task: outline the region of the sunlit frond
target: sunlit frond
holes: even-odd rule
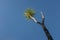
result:
[[[31,16],[33,17],[35,13],[34,10],[33,10],[30,8],[26,9],[26,10],[24,14],[27,18],[27,19],[31,19],[30,15]]]

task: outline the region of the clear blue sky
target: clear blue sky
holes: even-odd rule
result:
[[[32,21],[27,21],[24,15],[24,12],[26,8],[31,8],[35,10],[36,12],[36,16],[37,20],[41,21],[41,18],[40,11],[44,10],[43,11],[45,15],[45,24],[53,38],[55,39],[53,40],[60,40],[60,30],[59,32],[60,28],[60,1],[58,0],[0,0],[0,40],[47,40],[46,36],[42,29],[42,27],[38,25],[31,20]]]

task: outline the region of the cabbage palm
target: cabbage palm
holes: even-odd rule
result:
[[[42,19],[42,23],[38,21],[34,18],[35,13],[34,10],[33,10],[29,8],[25,11],[25,16],[29,19],[35,20],[34,21],[34,22],[42,26],[43,29],[48,39],[49,40],[53,40],[53,39],[46,27],[44,23],[44,18],[45,20],[43,13],[41,11]]]
[[[35,21],[33,22],[37,22],[38,21],[34,18],[35,12],[35,11],[30,8],[28,8],[25,12],[25,17],[26,15],[27,19],[33,19]]]

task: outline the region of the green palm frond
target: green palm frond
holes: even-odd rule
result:
[[[30,16],[34,16],[35,15],[35,11],[33,9],[29,8],[27,9],[26,10],[24,14],[27,18],[27,19],[31,19]]]

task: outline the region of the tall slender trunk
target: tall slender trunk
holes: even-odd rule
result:
[[[44,23],[44,16],[42,16],[42,23],[37,21],[34,17],[30,16],[33,21],[41,26],[42,26],[43,30],[45,33],[48,39],[49,40],[53,40],[53,39],[49,32]]]
[[[48,30],[44,24],[39,22],[36,23],[40,25],[41,25],[48,39],[49,40],[53,40],[53,39]]]

